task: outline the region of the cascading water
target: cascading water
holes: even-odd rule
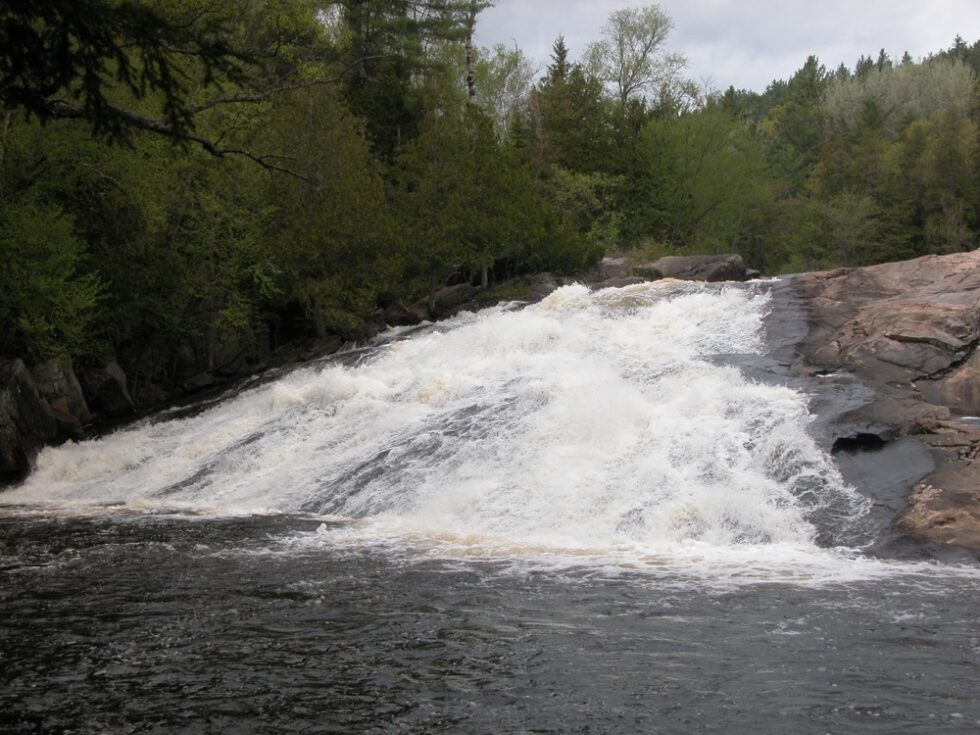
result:
[[[903,560],[875,555],[890,522],[888,501],[870,484],[849,488],[819,442],[826,418],[861,397],[849,387],[795,382],[780,365],[782,337],[796,333],[791,298],[773,284],[710,286],[664,281],[593,293],[573,285],[524,310],[494,309],[460,317],[240,392],[188,418],[172,412],[95,441],[45,450],[28,481],[0,497],[0,732],[428,733],[843,732],[978,732],[976,599],[980,577],[973,559],[917,559],[913,543]],[[898,445],[864,461],[882,463]]]
[[[298,370],[271,385],[250,390],[196,417],[141,425],[97,441],[45,450],[36,471],[22,487],[0,497],[4,503],[158,506],[216,513],[303,512],[364,520],[358,525],[385,534],[411,534],[560,549],[628,548],[659,553],[692,543],[718,548],[783,545],[805,548],[848,541],[868,502],[842,482],[831,461],[807,433],[807,398],[789,388],[749,381],[735,368],[710,361],[711,356],[762,351],[761,330],[769,299],[763,288],[721,288],[666,281],[592,293],[581,285],[562,288],[540,303],[519,311],[500,309],[460,317],[413,338],[392,342],[357,365]]]

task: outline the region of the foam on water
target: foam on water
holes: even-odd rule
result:
[[[494,310],[458,318],[424,334],[388,345],[359,366],[298,370],[271,385],[249,390],[195,417],[133,427],[100,440],[45,450],[26,484],[0,496],[0,502],[82,507],[119,502],[130,508],[179,507],[202,513],[302,512],[358,519],[349,538],[432,538],[443,546],[491,545],[499,549],[551,549],[586,554],[605,549],[635,555],[750,553],[761,559],[781,549],[792,558],[851,541],[854,526],[867,509],[867,501],[843,483],[832,462],[807,433],[807,397],[788,388],[751,382],[736,369],[711,362],[712,355],[760,353],[762,321],[769,301],[764,289],[711,287],[662,281],[593,293],[579,285],[562,288],[537,305],[518,311]]]

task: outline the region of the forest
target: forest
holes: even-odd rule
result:
[[[666,51],[672,20],[656,5],[614,11],[580,58],[573,58],[559,35],[548,60],[529,59],[519,48],[473,46],[483,0],[13,0],[0,9],[0,357],[38,364],[49,359],[120,362],[137,403],[152,404],[189,378],[247,356],[258,366],[264,353],[292,342],[332,335],[356,340],[382,308],[424,300],[449,281],[467,280],[491,293],[511,279],[538,273],[580,274],[607,253],[634,251],[648,255],[734,252],[767,275],[880,262],[980,247],[980,43],[957,39],[922,60],[871,50],[853,65],[828,68],[811,55],[790,78],[771,82],[764,92],[706,89],[685,77],[685,58]]]

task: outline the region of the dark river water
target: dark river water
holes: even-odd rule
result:
[[[582,286],[563,287],[536,306],[472,314],[262,381],[194,410],[171,411],[93,441],[44,450],[26,483],[0,493],[0,733],[173,733],[792,733],[979,733],[980,725],[980,570],[975,556],[921,547],[893,531],[908,489],[932,467],[931,456],[911,438],[872,452],[830,454],[835,439],[852,431],[838,418],[867,399],[868,391],[846,375],[803,379],[791,369],[804,318],[783,282],[711,287],[666,281],[592,293]]]
[[[562,569],[524,568],[500,561],[441,560],[390,549],[295,548],[292,539],[314,533],[319,522],[288,516],[225,520],[144,518],[17,518],[0,521],[3,554],[0,580],[0,731],[14,733],[924,733],[980,732],[980,635],[977,579],[946,574],[941,567],[847,583],[758,583],[727,585],[674,576],[570,565]]]

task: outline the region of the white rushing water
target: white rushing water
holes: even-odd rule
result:
[[[2,503],[87,507],[116,502],[132,508],[182,508],[201,513],[306,512],[357,519],[358,532],[384,536],[410,535],[473,544],[580,550],[623,548],[655,552],[683,547],[741,550],[763,547],[815,550],[820,522],[844,534],[866,509],[867,502],[842,482],[829,457],[811,440],[806,397],[790,389],[748,381],[737,369],[708,361],[713,355],[758,353],[768,298],[762,290],[722,288],[663,281],[592,293],[582,286],[563,287],[539,304],[518,311],[496,310],[462,316],[425,334],[388,345],[359,366],[296,370],[278,382],[242,393],[193,418],[140,425],[95,441],[45,450],[26,484],[0,496]]]

